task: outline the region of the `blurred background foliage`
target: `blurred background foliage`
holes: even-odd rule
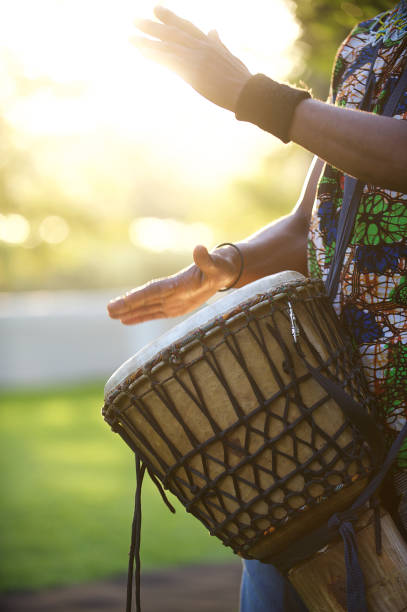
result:
[[[169,274],[190,263],[192,247],[199,241],[210,247],[220,242],[240,240],[292,209],[299,194],[312,155],[292,144],[283,145],[254,127],[238,123],[231,114],[211,106],[186,87],[145,63],[121,42],[130,37],[135,11],[152,8],[151,0],[98,0],[5,0],[0,7],[0,292],[53,289],[129,288],[157,276]],[[113,436],[100,417],[103,384],[99,382],[89,386],[0,392],[3,503],[0,512],[0,535],[4,558],[0,568],[0,590],[41,587],[96,578],[125,571],[134,479],[131,452]],[[338,45],[354,24],[392,6],[384,1],[299,0],[287,3],[299,24],[283,29],[282,0],[254,0],[250,3],[167,0],[170,7],[191,19],[207,10],[208,28],[221,21],[220,32],[230,23],[230,5],[233,9],[232,31],[249,40],[249,17],[252,17],[252,41],[262,38],[267,47],[277,38],[277,54],[291,30],[290,71],[284,67],[276,77],[306,83],[321,100],[327,97],[332,63]],[[142,547],[143,567],[232,559],[231,553],[207,535],[203,527],[182,511],[171,517],[150,482],[143,489],[144,508]],[[15,347],[5,344],[5,361],[36,343],[18,319],[15,328],[22,331]],[[81,339],[74,327],[71,340],[77,352]],[[68,362],[66,346],[61,342],[59,361]],[[229,164],[235,151],[248,163]],[[68,334],[77,319],[66,317]],[[260,139],[256,151],[251,142],[254,134]],[[36,358],[41,347],[34,346]]]
[[[0,529],[2,560],[0,567],[0,590],[32,589],[86,581],[125,572],[133,507],[133,492],[135,488],[134,458],[117,435],[115,439],[95,408],[103,402],[102,385],[88,384],[75,387],[17,392],[1,392],[2,420],[0,439],[3,457],[0,478],[3,494],[2,498]],[[143,517],[141,547],[143,569],[197,563],[231,561],[236,560],[232,552],[219,544],[192,515],[188,515],[173,496],[168,494],[177,511],[175,515],[170,513],[150,479],[145,478],[143,489]]]
[[[180,237],[189,233],[193,244],[194,233],[190,224],[205,223],[208,246],[227,240],[238,240],[290,210],[296,202],[311,156],[294,145],[281,146],[270,139],[270,152],[240,176],[235,173],[219,183],[208,185],[161,163],[158,173],[154,152],[137,140],[116,152],[117,165],[106,172],[104,165],[97,169],[97,155],[93,167],[86,175],[86,197],[76,195],[75,190],[65,188],[70,179],[64,182],[43,171],[37,155],[46,147],[49,157],[61,155],[67,141],[49,137],[38,146],[38,139],[31,148],[10,121],[2,119],[0,130],[0,290],[82,288],[131,286],[155,276],[168,274],[189,263],[192,244],[183,249],[159,249],[146,245],[137,237],[145,226],[134,226],[131,240],[131,224],[138,219],[171,219],[179,222]],[[291,75],[292,80],[305,82],[322,100],[328,95],[331,66],[339,43],[356,23],[390,7],[386,0],[351,1],[331,0],[299,0],[291,5],[301,29],[293,50],[296,56]],[[61,96],[61,86],[46,78],[31,78],[12,62],[13,95],[17,101],[53,88]],[[78,134],[68,144],[72,156],[80,155],[83,144]],[[95,136],[94,150],[114,148],[116,143]],[[157,228],[152,224],[150,232],[168,234],[173,226],[165,224]],[[70,158],[64,163],[69,174]]]
[[[295,14],[302,26],[302,33],[297,41],[297,45],[303,54],[304,64],[299,76],[306,84],[312,88],[314,95],[322,99],[326,99],[329,92],[329,81],[333,61],[338,47],[355,25],[393,7],[397,3],[390,0],[360,0],[356,1],[330,0],[295,0]]]

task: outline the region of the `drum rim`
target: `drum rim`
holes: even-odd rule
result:
[[[194,313],[141,349],[119,366],[106,382],[104,390],[104,401],[108,402],[115,397],[122,387],[127,385],[140,377],[145,369],[149,369],[155,364],[160,362],[163,354],[175,351],[193,340],[201,333],[206,333],[217,324],[219,320],[226,321],[240,313],[244,307],[251,307],[264,301],[279,295],[284,295],[288,289],[294,289],[307,286],[319,286],[324,289],[323,281],[319,278],[304,277],[301,273],[293,271],[286,271],[265,277],[236,290],[231,294],[223,298],[214,304],[206,306]],[[253,294],[249,298],[249,289],[256,285],[263,286],[273,278],[276,282],[274,287],[269,290],[263,290]],[[197,322],[205,312],[212,314],[202,326],[192,325]],[[174,337],[173,341],[168,343],[159,350],[158,346],[164,339]],[[185,327],[187,329],[176,338],[175,333]],[[221,304],[223,308],[216,307],[216,304]],[[239,302],[238,297],[242,298]]]

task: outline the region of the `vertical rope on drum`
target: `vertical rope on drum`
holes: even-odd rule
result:
[[[136,470],[136,481],[137,479],[135,498],[135,503],[132,526],[131,541],[129,556],[127,583],[127,589],[126,612],[131,612],[132,601],[133,571],[135,562],[135,570],[134,575],[136,602],[136,612],[141,612],[140,591],[140,571],[141,567],[140,554],[141,530],[141,496],[142,484],[146,467],[141,461],[137,454],[135,454]]]

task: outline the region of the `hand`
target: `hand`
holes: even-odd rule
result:
[[[111,318],[120,320],[123,324],[128,325],[155,319],[180,316],[189,312],[199,306],[220,289],[232,284],[238,275],[240,262],[236,260],[236,254],[235,249],[228,247],[216,249],[211,255],[204,246],[196,246],[193,253],[194,264],[174,275],[167,278],[155,280],[131,291],[125,295],[112,300],[108,305],[108,313]]]
[[[199,93],[212,102],[228,110],[235,112],[237,100],[243,87],[251,75],[247,67],[226,48],[221,41],[216,31],[211,31],[207,36],[191,23],[182,19],[163,7],[155,7],[155,15],[162,23],[146,20],[138,20],[136,24],[139,30],[159,40],[153,40],[142,37],[136,37],[134,41],[137,47],[142,51],[145,56],[165,65],[175,71]]]

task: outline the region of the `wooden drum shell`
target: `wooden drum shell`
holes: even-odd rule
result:
[[[375,538],[372,511],[364,511],[355,527],[359,561],[364,577],[367,603],[369,612],[402,612],[407,610],[407,546],[389,514],[383,511],[381,520],[382,532],[382,555],[376,555]],[[346,612],[346,572],[343,540],[330,543],[324,550],[291,569],[288,574],[289,579],[301,597],[309,612]]]

